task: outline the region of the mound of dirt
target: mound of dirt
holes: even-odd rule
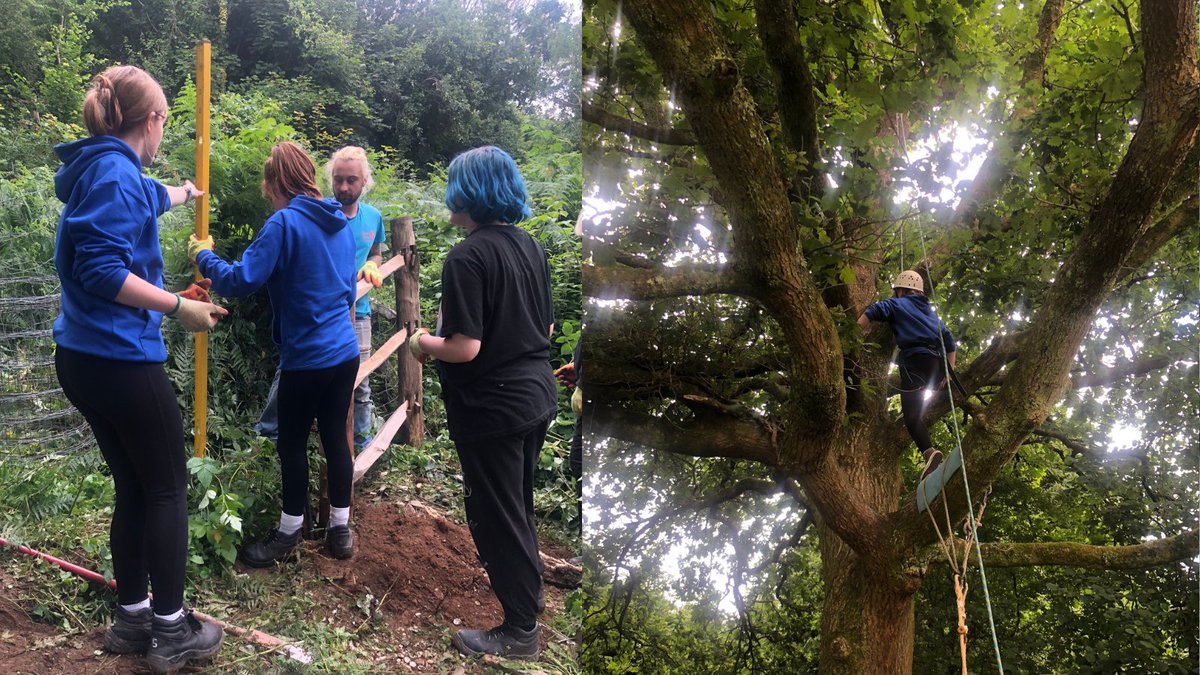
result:
[[[476,627],[490,627],[503,621],[503,613],[491,590],[487,577],[479,562],[469,531],[463,526],[440,517],[429,508],[417,503],[404,504],[359,502],[354,518],[355,556],[348,562],[317,555],[307,557],[318,573],[358,597],[370,594],[384,611],[384,617],[393,629],[406,630],[430,623]]]

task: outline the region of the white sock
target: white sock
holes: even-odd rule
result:
[[[150,607],[150,601],[148,597],[139,602],[128,605],[120,605],[120,608],[130,613],[135,613],[139,611]]]
[[[330,506],[330,527],[345,525],[348,525],[348,523],[350,512],[350,507],[334,507]]]
[[[281,512],[280,521],[278,529],[282,535],[290,535],[299,530],[303,524],[303,515],[290,515],[285,512]]]
[[[169,615],[161,615],[156,613],[155,617],[161,620],[161,621],[170,622],[176,621],[182,617],[185,611],[181,608],[179,610]]]

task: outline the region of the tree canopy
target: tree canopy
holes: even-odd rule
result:
[[[862,332],[854,321],[903,268],[920,268],[937,309],[959,341],[958,374],[968,394],[954,399],[975,510],[984,509],[981,540],[1005,667],[1021,672],[1187,672],[1197,655],[1196,362],[1197,132],[1200,121],[1195,6],[1188,2],[987,4],[945,1],[699,3],[645,0],[587,3],[584,30],[584,136],[593,216],[588,225],[586,362],[592,444],[587,501],[596,595],[585,633],[585,666],[661,673],[694,661],[714,672],[945,672],[958,667],[954,596],[930,516],[915,509],[916,460],[893,397],[892,334],[884,325]],[[970,571],[970,669],[996,669],[977,570]],[[935,392],[926,417],[943,451],[955,448],[946,390]],[[962,480],[955,476],[932,511],[960,525],[968,510]]]
[[[283,112],[309,137],[322,140],[321,152],[348,141],[389,149],[420,173],[463,150],[488,143],[512,148],[520,144],[522,123],[528,115],[554,119],[567,137],[577,136],[579,88],[578,18],[557,0],[535,2],[432,0],[189,0],[182,2],[163,0],[39,0],[32,2],[4,0],[0,6],[11,19],[0,31],[0,118],[10,127],[50,113],[62,122],[76,122],[89,77],[111,63],[131,63],[145,68],[161,82],[171,99],[194,74],[193,44],[202,38],[213,41],[214,89],[266,93],[283,104]]]

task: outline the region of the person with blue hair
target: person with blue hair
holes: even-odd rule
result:
[[[466,655],[492,654],[519,659],[537,659],[541,642],[537,618],[542,608],[542,573],[534,517],[533,492],[534,473],[549,425],[556,414],[557,392],[549,359],[550,339],[554,322],[549,267],[545,251],[529,234],[513,224],[531,217],[524,181],[512,157],[499,148],[489,146],[468,150],[454,158],[449,167],[446,201],[451,223],[466,230],[466,238],[449,251],[442,270],[442,298],[435,335],[418,328],[409,339],[410,350],[419,361],[436,358],[449,431],[462,465],[466,512],[469,528],[492,587],[504,611],[505,622],[489,630],[459,630],[453,644]]]

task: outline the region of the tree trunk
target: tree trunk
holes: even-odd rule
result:
[[[824,592],[821,625],[820,671],[823,675],[860,674],[867,673],[882,675],[912,673],[914,630],[914,593],[897,589],[893,581],[877,570],[870,570],[864,561],[827,529],[820,528],[820,546]]]
[[[818,517],[818,529],[824,588],[821,628],[820,672],[824,674],[908,674],[912,671],[914,631],[914,596],[920,580],[901,568],[902,555],[888,549],[896,545],[889,537],[872,543],[871,548],[860,553],[853,550]],[[888,423],[887,414],[880,414],[873,422],[860,427],[833,452],[850,490],[872,511],[885,513],[894,509],[906,487],[900,480],[900,455],[886,450],[876,440],[874,426]],[[886,360],[880,359],[872,364],[881,374],[886,372]],[[877,394],[876,405],[886,405],[886,397]]]

